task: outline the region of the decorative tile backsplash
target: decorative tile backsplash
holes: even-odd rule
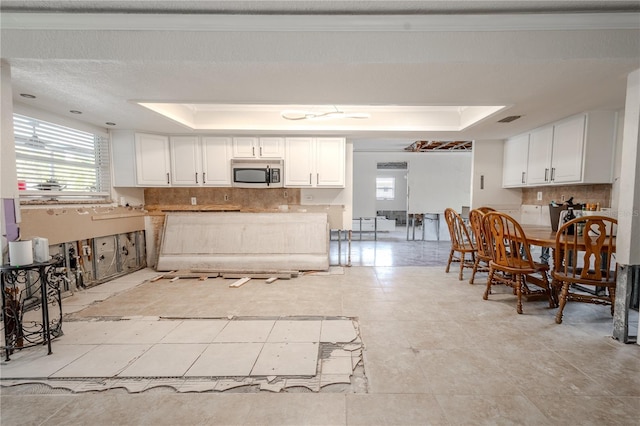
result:
[[[600,207],[610,207],[611,201],[612,184],[595,184],[593,185],[557,185],[522,189],[522,204],[529,205],[547,205],[553,201],[559,204],[567,200],[571,197],[574,197],[574,203],[599,203]],[[537,199],[538,192],[542,192],[542,200]]]
[[[191,198],[195,197],[197,206],[209,206],[213,205],[220,206],[237,206],[244,211],[267,211],[276,210],[285,205],[300,205],[300,189],[294,188],[281,188],[259,189],[226,187],[224,188],[146,188],[144,192],[145,208],[152,208],[158,206],[191,206]]]

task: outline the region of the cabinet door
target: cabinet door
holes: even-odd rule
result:
[[[538,185],[550,183],[551,173],[551,166],[553,139],[553,127],[550,126],[532,131],[529,138],[527,174],[526,184],[531,185]]]
[[[520,187],[525,185],[526,179],[526,171],[528,155],[529,134],[525,134],[510,139],[506,141],[504,146],[503,169],[503,187]]]
[[[285,182],[285,186],[308,187],[312,187],[312,176],[315,172],[314,163],[314,148],[315,142],[313,138],[303,137],[297,138],[285,138],[285,158],[284,162],[285,170],[284,176]]]
[[[202,137],[203,177],[203,184],[207,186],[231,186],[231,173],[230,162],[232,151],[232,140],[228,137]]]
[[[135,135],[132,130],[123,130],[111,129],[111,151],[113,171],[113,187],[136,187],[136,164]]]
[[[234,137],[233,140],[233,158],[253,158],[258,156],[258,153],[256,151],[258,144],[258,138],[252,137]]]
[[[278,137],[261,137],[259,140],[259,149],[258,156],[264,158],[283,158],[284,154],[284,138]]]
[[[582,179],[582,173],[584,138],[585,116],[581,115],[559,123],[554,126],[552,162],[552,179],[554,183],[575,182],[580,182]]]
[[[315,184],[319,187],[344,187],[345,183],[345,138],[316,138],[316,169]]]
[[[195,186],[201,184],[202,180],[200,166],[201,162],[199,141],[197,136],[172,136],[170,139],[171,165],[171,181],[174,186],[182,185]]]
[[[166,136],[140,133],[135,135],[136,161],[136,171],[137,185],[142,186],[170,186],[170,173],[169,138]]]

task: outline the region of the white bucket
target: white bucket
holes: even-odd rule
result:
[[[10,266],[20,266],[29,265],[33,263],[33,249],[31,240],[27,240],[23,241],[9,241],[9,250]]]

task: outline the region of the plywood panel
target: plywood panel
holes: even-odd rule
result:
[[[323,213],[184,213],[182,214],[167,214],[165,224],[158,263],[158,270],[231,267],[248,270],[275,269],[328,269],[329,238],[327,214]]]

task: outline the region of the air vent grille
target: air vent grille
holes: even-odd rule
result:
[[[504,118],[498,121],[500,123],[509,123],[518,119],[522,117],[521,115],[513,115]]]

